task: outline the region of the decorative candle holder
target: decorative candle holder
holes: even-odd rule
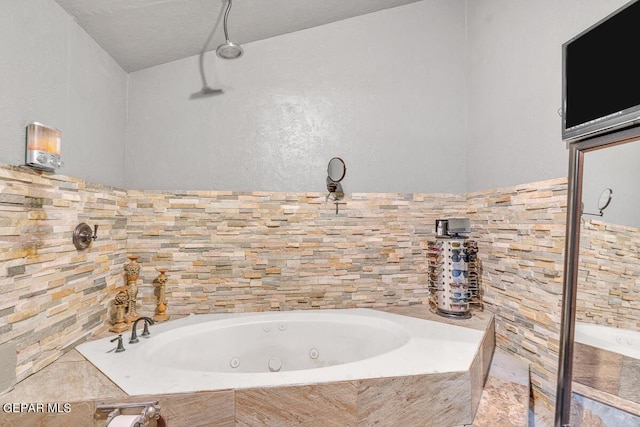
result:
[[[127,291],[128,299],[127,312],[125,320],[128,323],[134,322],[140,317],[137,313],[136,306],[138,290],[137,281],[140,270],[140,264],[137,263],[139,256],[130,256],[126,257],[131,261],[125,266],[125,274],[127,281]]]
[[[160,322],[165,321],[170,319],[170,315],[166,313],[167,306],[167,302],[165,296],[165,285],[169,278],[166,275],[167,269],[156,269],[160,273],[154,282],[154,286],[158,289],[157,296],[157,302],[156,313],[153,317],[153,321]]]
[[[114,299],[114,303],[116,310],[116,316],[115,321],[113,325],[109,330],[111,332],[120,333],[127,330],[128,326],[125,322],[125,311],[128,305],[129,299],[128,293],[126,287],[122,287],[116,295]]]
[[[139,256],[128,256],[127,258],[131,261],[125,265],[124,270],[125,268],[126,283],[128,284],[133,281],[133,282],[137,281],[139,275],[140,269],[140,264],[136,262],[139,258]]]
[[[127,287],[128,301],[128,307],[127,314],[125,320],[128,324],[136,321],[140,317],[137,312],[136,307],[136,303],[138,291],[138,287],[136,282],[130,282]]]

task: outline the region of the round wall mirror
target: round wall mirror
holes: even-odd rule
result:
[[[610,188],[606,188],[601,194],[599,198],[598,205],[598,209],[599,209],[601,213],[608,207],[612,199],[612,191]]]
[[[327,169],[328,177],[331,181],[336,183],[342,180],[346,174],[346,167],[345,163],[342,159],[338,157],[334,157],[329,161]]]

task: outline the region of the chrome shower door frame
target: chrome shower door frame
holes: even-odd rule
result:
[[[582,184],[585,153],[635,141],[640,140],[640,126],[620,131],[596,137],[568,143],[569,153],[569,159],[567,213],[562,304],[562,313],[560,333],[559,362],[558,371],[555,416],[555,427],[570,427],[571,384],[572,380],[574,337],[578,272],[580,232],[580,222],[582,214]]]

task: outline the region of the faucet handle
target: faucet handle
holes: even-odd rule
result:
[[[122,334],[119,334],[118,336],[110,340],[110,342],[118,341],[117,347],[115,351],[116,353],[125,351],[125,349],[123,345]]]

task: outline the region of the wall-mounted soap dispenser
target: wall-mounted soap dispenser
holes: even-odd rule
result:
[[[61,132],[55,128],[49,127],[37,122],[32,122],[27,125],[26,138],[26,165],[41,170],[52,172],[63,164],[60,159],[61,143]]]

